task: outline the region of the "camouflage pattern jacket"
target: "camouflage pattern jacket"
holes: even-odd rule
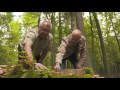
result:
[[[76,58],[78,61],[78,62],[80,65],[83,64],[84,60],[85,62],[86,54],[86,40],[84,36],[81,36],[81,37],[78,43],[75,45],[74,44],[69,42],[71,38],[71,34],[69,35],[68,36],[63,38],[57,52],[55,60],[56,63],[60,63],[61,65],[62,59],[64,59],[75,53],[76,54]]]

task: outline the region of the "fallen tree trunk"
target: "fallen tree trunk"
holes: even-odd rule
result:
[[[66,69],[58,71],[55,72],[61,75],[75,75],[73,74],[77,75],[80,75],[86,73],[82,70],[84,69]]]
[[[23,64],[17,64],[19,65],[10,66],[4,65],[0,65],[0,77],[3,78],[94,78],[94,73],[92,69],[90,68],[72,69],[66,69],[58,71],[57,71],[50,69],[44,70],[38,69],[40,70],[32,69],[28,68],[26,69]]]

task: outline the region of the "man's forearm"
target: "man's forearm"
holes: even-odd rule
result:
[[[84,62],[86,58],[86,50],[85,46],[81,48],[79,52],[78,50],[77,58],[79,66],[80,64],[81,66]]]
[[[81,66],[84,62],[86,58],[86,49],[84,47],[81,52],[80,58],[78,62]]]
[[[33,59],[32,50],[30,46],[26,45],[25,45],[24,49],[27,57],[26,56],[27,60],[31,60],[32,62]]]
[[[84,62],[84,60],[82,59],[78,61],[78,64],[81,66]]]
[[[57,63],[61,64],[62,62],[62,58],[63,60],[64,53],[62,53],[60,52],[56,54],[55,62],[57,65]]]
[[[27,58],[27,59],[32,61],[33,60],[33,56],[32,55],[31,50],[26,50]]]

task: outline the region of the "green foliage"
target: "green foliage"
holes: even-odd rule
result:
[[[56,50],[57,49],[59,45],[59,31],[60,31],[58,27],[59,27],[59,12],[24,12],[23,16],[22,17],[21,22],[17,21],[18,20],[13,20],[12,12],[0,12],[0,54],[0,64],[3,64],[12,65],[16,63],[17,63],[17,58],[18,54],[17,47],[22,35],[26,32],[27,32],[28,29],[36,27],[38,23],[38,17],[40,14],[40,18],[41,22],[42,20],[51,19],[53,26],[54,42]],[[105,47],[107,54],[108,62],[112,73],[115,73],[120,71],[120,64],[119,66],[120,60],[120,54],[117,41],[116,42],[115,32],[119,40],[120,33],[119,35],[120,29],[120,17],[119,12],[99,12],[98,15],[98,19],[100,23],[100,27],[102,31],[103,34],[102,34],[104,41]],[[92,63],[94,63],[94,66],[96,73],[100,73],[104,71],[103,63],[102,61],[102,57],[99,39],[98,34],[95,23],[95,21],[92,15],[92,21],[93,25],[92,30],[93,28],[93,32],[91,33],[90,26],[89,15],[88,17],[84,17],[84,26],[86,34],[86,40],[87,38],[90,54],[90,56],[92,60]],[[71,19],[70,12],[61,12],[61,19],[62,33],[62,37],[67,36],[71,31]],[[47,66],[54,66],[54,61],[52,56],[51,58],[51,54],[48,54],[45,59],[43,63]],[[33,74],[34,77],[38,72],[33,71],[27,72],[26,70],[26,73],[31,73],[29,75]],[[94,62],[93,60],[93,56],[92,47],[94,47]],[[92,33],[93,35],[94,45],[92,44]],[[110,20],[110,18],[111,18],[113,22],[113,26]],[[88,73],[86,77],[89,76]],[[68,65],[66,66],[69,66],[69,62]],[[85,72],[89,72],[89,69],[88,71]],[[43,73],[43,72],[44,71],[40,72]],[[33,77],[32,76],[28,76],[31,77]],[[115,28],[112,27],[114,26]],[[15,76],[18,77],[20,76]],[[68,77],[70,76],[65,76]]]
[[[84,67],[83,69],[86,75],[87,74],[94,75],[94,72],[92,68]]]
[[[0,42],[0,55],[1,61],[0,59],[0,64],[4,64],[11,65],[16,63],[17,59],[17,47],[20,37],[21,28],[21,24],[18,22],[13,20],[13,18],[12,13],[8,13],[10,12],[0,15],[0,17],[2,21],[0,24],[0,39],[1,37]]]
[[[20,75],[18,78],[51,78],[52,76],[52,71],[48,69],[46,70],[27,70],[25,71],[21,74]]]
[[[48,69],[46,70],[41,70],[37,71],[37,73],[39,76],[39,78],[52,78],[53,73],[52,69]]]
[[[53,73],[51,67],[47,67],[49,68],[45,70],[36,70],[34,67],[34,62],[28,61],[20,61],[15,67],[9,70],[9,74],[4,78],[51,78]]]
[[[23,19],[22,17],[24,28],[27,28],[25,29],[32,27],[30,28],[34,28],[37,27],[38,23],[38,19],[39,13],[37,12],[27,12],[23,14]]]
[[[4,78],[20,78],[21,76],[22,75],[23,75],[25,69],[23,68],[22,64],[17,64],[14,68],[10,69],[8,75]]]

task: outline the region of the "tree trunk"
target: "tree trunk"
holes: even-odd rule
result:
[[[76,12],[76,18],[77,24],[77,28],[81,30],[83,36],[86,38],[86,34],[85,35],[84,24],[82,14],[82,12]],[[86,40],[86,59],[84,63],[84,66],[87,67],[92,67],[90,58],[88,46],[88,43],[87,38]]]
[[[76,16],[75,12],[70,12],[71,18],[71,32],[72,30],[77,28],[76,23]]]
[[[93,32],[94,34],[93,30],[93,26],[91,13],[89,12],[90,19],[91,31],[92,43],[91,42],[92,50],[92,56],[93,66],[92,64],[95,74],[96,72],[96,63],[95,59],[94,46],[94,36]]]
[[[118,46],[119,51],[120,53],[120,43],[118,38],[117,35],[116,30],[115,32],[116,29],[114,25],[111,17],[110,16],[109,14],[109,18],[111,22],[115,36]]]
[[[96,26],[97,28],[100,41],[100,43],[102,51],[103,60],[105,72],[107,75],[109,72],[108,63],[105,49],[103,39],[101,30],[99,22],[97,18],[97,16],[95,12],[93,12],[94,20],[95,18]]]
[[[53,45],[54,49],[51,54],[51,63],[52,65],[50,66],[54,66],[55,58],[55,53],[56,49],[55,42],[55,37],[53,40]],[[55,24],[55,13],[53,12],[51,16],[52,28],[53,26],[52,30],[52,34],[54,38],[54,36]]]
[[[61,19],[61,12],[59,12],[59,45],[60,45],[62,38],[62,32]]]
[[[38,28],[41,20],[40,16],[41,18],[41,12],[38,17]]]

